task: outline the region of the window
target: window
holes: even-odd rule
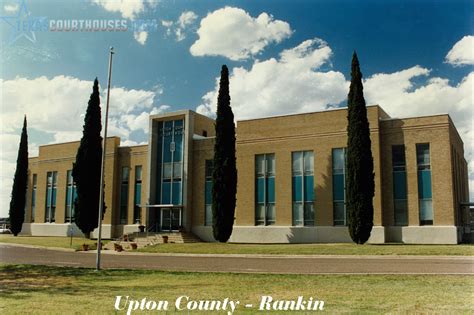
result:
[[[127,167],[122,167],[121,180],[120,202],[120,224],[127,224],[128,208],[128,197],[129,175],[129,168]]]
[[[433,223],[432,193],[431,180],[430,150],[429,144],[416,144],[417,159],[418,181],[419,209],[419,213],[420,225],[432,225]]]
[[[72,174],[72,170],[68,170],[67,172],[66,185],[66,205],[65,222],[74,222],[74,211],[75,201],[77,197],[76,185],[74,181],[73,180]]]
[[[212,209],[212,184],[213,164],[213,160],[206,160],[205,163],[205,225],[208,226],[212,225],[213,218]]]
[[[394,213],[394,225],[408,225],[407,188],[406,166],[405,151],[405,145],[396,145],[392,147],[392,163],[393,185]]]
[[[31,222],[34,222],[35,220],[36,201],[37,183],[37,174],[33,174],[32,181],[32,189],[31,208]]]
[[[332,150],[332,163],[333,185],[333,201],[334,225],[346,225],[347,219],[345,200],[345,184],[346,162],[346,148],[337,148]]]
[[[141,224],[141,208],[140,206],[141,202],[142,180],[142,165],[137,165],[139,166],[135,166],[135,177],[134,198],[134,218],[133,220],[135,224]]]
[[[292,185],[293,217],[293,225],[298,226],[314,226],[314,156],[313,151],[292,152]]]
[[[256,211],[255,215],[256,225],[271,225],[275,224],[275,154],[262,154],[260,155],[256,155],[255,161],[256,181]]]
[[[182,205],[182,187],[184,140],[184,120],[172,120],[159,123],[159,138],[158,143],[160,160],[159,169],[160,170],[159,179],[160,185],[158,185],[158,201],[162,204],[167,204]]]
[[[47,172],[46,198],[46,202],[45,221],[51,223],[55,222],[56,198],[57,188],[57,171],[52,171],[54,172]]]

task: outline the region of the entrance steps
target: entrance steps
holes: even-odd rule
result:
[[[157,232],[159,233],[134,232],[127,235],[115,241],[109,243],[105,246],[107,249],[114,250],[117,245],[121,245],[124,250],[132,250],[132,243],[136,243],[137,248],[141,248],[146,247],[151,245],[164,244],[165,242],[165,238],[167,238],[167,243],[195,243],[202,242],[198,237],[191,233],[187,232]]]

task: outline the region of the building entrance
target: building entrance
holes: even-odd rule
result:
[[[161,211],[160,230],[163,231],[177,231],[181,225],[181,209],[179,208],[162,208]]]

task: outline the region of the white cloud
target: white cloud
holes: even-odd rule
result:
[[[178,24],[180,28],[184,29],[189,25],[193,24],[198,17],[193,11],[186,11],[182,13],[178,19]]]
[[[465,36],[459,41],[458,41],[448,53],[445,59],[447,63],[457,66],[468,65],[474,65],[474,36]]]
[[[183,41],[186,37],[186,32],[190,25],[194,24],[195,20],[199,17],[192,11],[184,11],[175,22],[166,20],[162,20],[161,23],[166,29],[166,36],[170,36],[173,32],[177,41]]]
[[[139,31],[141,32],[134,32],[134,37],[136,41],[142,45],[145,45],[146,41],[148,37],[148,32],[144,31]]]
[[[346,98],[348,83],[342,73],[333,71],[324,72],[319,69],[322,65],[327,63],[332,54],[330,47],[323,41],[318,38],[302,42],[298,47],[282,51],[278,60],[273,58],[262,61],[255,61],[251,69],[247,70],[242,67],[233,68],[230,78],[230,90],[232,107],[236,119],[241,119],[261,117],[284,114],[322,110],[328,105],[337,105]],[[207,93],[203,98],[203,103],[197,108],[198,112],[211,116],[216,110],[219,78],[216,78],[215,89]]]
[[[155,107],[150,111],[143,111],[137,114],[127,114],[115,115],[110,119],[109,124],[110,132],[123,138],[122,145],[126,145],[123,143],[130,143],[129,136],[132,131],[137,131],[141,130],[147,134],[149,129],[149,116],[161,113],[167,111],[170,107],[166,105],[163,105],[159,107]]]
[[[1,123],[0,146],[0,216],[7,215],[9,199],[19,140],[19,130],[23,122],[23,115],[27,114],[29,135],[33,134],[35,129],[52,136],[53,141],[46,140],[40,144],[54,143],[81,140],[84,116],[88,101],[92,90],[93,82],[66,76],[57,76],[50,79],[46,77],[41,77],[30,79],[18,77],[11,80],[4,80],[0,79],[1,103],[0,119]],[[121,136],[123,143],[132,143],[129,137],[132,132],[142,130],[146,133],[148,132],[148,121],[144,119],[151,113],[155,114],[168,110],[168,106],[156,106],[157,98],[163,91],[158,87],[152,91],[128,89],[117,87],[111,90],[111,95],[109,115],[109,136]],[[30,157],[37,155],[38,144],[30,141],[29,152]],[[105,90],[101,94],[101,106],[105,105]]]
[[[122,0],[93,0],[94,3],[102,7],[106,10],[110,12],[119,12],[123,18],[134,20],[138,15],[142,13],[147,9],[155,8],[158,2],[155,0],[130,0],[126,1]]]
[[[416,66],[409,69],[389,74],[377,74],[370,77],[364,82],[364,90],[367,103],[380,105],[393,117],[408,117],[447,113],[450,115],[464,143],[465,157],[469,165],[469,174],[470,182],[474,181],[474,110],[472,104],[473,100],[474,72],[469,73],[458,85],[451,85],[447,79],[437,77],[429,78],[421,86],[414,87],[412,80],[420,76],[429,76],[430,70]],[[474,196],[474,186],[470,185],[472,199]]]
[[[19,4],[5,4],[4,7],[5,12],[12,13],[13,13],[17,12],[19,8]]]
[[[321,65],[330,64],[332,51],[323,40],[313,39],[302,43],[297,47],[283,51],[278,60],[273,58],[262,61],[255,61],[249,70],[242,67],[233,68],[230,75],[230,86],[231,104],[236,120],[322,110],[329,106],[345,102],[349,87],[349,82],[341,72],[330,71],[322,72]],[[469,173],[470,183],[474,183],[474,116],[472,102],[474,82],[474,72],[470,73],[457,84],[450,84],[446,78],[430,77],[430,70],[418,65],[398,72],[376,74],[364,80],[364,93],[367,104],[379,104],[393,117],[409,117],[448,113],[451,117],[464,142],[465,157],[469,164]],[[197,107],[197,111],[213,118],[216,109],[219,78],[216,78],[215,88],[204,95],[202,104]],[[471,198],[474,198],[474,186],[470,185]]]
[[[167,35],[170,35],[171,33],[171,27],[172,27],[174,23],[173,21],[163,20],[161,21],[162,27],[163,25],[166,29],[167,27]]]
[[[268,45],[272,43],[278,43],[290,36],[292,32],[288,23],[280,20],[274,20],[272,16],[266,13],[262,13],[256,18],[251,17],[247,12],[239,8],[229,7],[225,7],[208,14],[200,23],[200,27],[197,32],[200,38],[190,47],[191,54],[195,56],[223,56],[233,60],[242,60],[258,54]]]

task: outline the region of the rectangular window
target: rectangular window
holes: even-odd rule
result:
[[[432,191],[431,182],[430,148],[428,143],[423,144],[416,144],[417,159],[418,181],[419,209],[419,213],[420,225],[433,225]]]
[[[72,170],[68,170],[67,172],[66,185],[66,205],[65,222],[74,222],[74,210],[75,200],[77,197],[76,185],[74,181],[73,180],[72,174]]]
[[[260,155],[256,155],[255,160],[256,182],[255,188],[256,196],[256,210],[255,217],[256,225],[271,225],[275,224],[275,154],[262,154]]]
[[[346,156],[346,148],[336,148],[332,150],[332,163],[333,185],[333,201],[334,225],[347,225],[347,218],[345,200],[345,192]]]
[[[54,172],[47,172],[46,198],[46,202],[45,221],[51,223],[55,222],[56,198],[57,190],[57,171],[52,171]]]
[[[293,194],[292,192],[293,210],[293,225],[298,226],[314,226],[314,156],[313,151],[301,151],[292,153],[292,186]]]
[[[142,180],[142,165],[137,165],[139,166],[135,166],[135,177],[134,198],[134,218],[133,220],[135,224],[141,224],[141,208],[140,206],[141,202]]]
[[[205,163],[205,225],[208,226],[212,225],[213,218],[212,209],[212,184],[213,164],[213,160],[206,160]]]
[[[405,154],[405,145],[393,145],[392,148],[392,163],[393,185],[394,213],[394,224],[396,225],[403,226],[408,224],[407,189],[406,163]]]
[[[128,199],[129,177],[129,168],[127,167],[122,167],[121,180],[120,202],[120,224],[127,224],[128,208]]]
[[[159,122],[159,138],[158,142],[159,150],[159,162],[158,166],[159,172],[158,177],[159,185],[157,185],[157,199],[162,204],[167,204],[182,205],[182,188],[183,166],[184,142],[184,120],[169,120],[171,121]]]
[[[36,201],[37,183],[37,174],[33,174],[32,181],[32,189],[31,208],[31,222],[34,222],[35,220]]]

